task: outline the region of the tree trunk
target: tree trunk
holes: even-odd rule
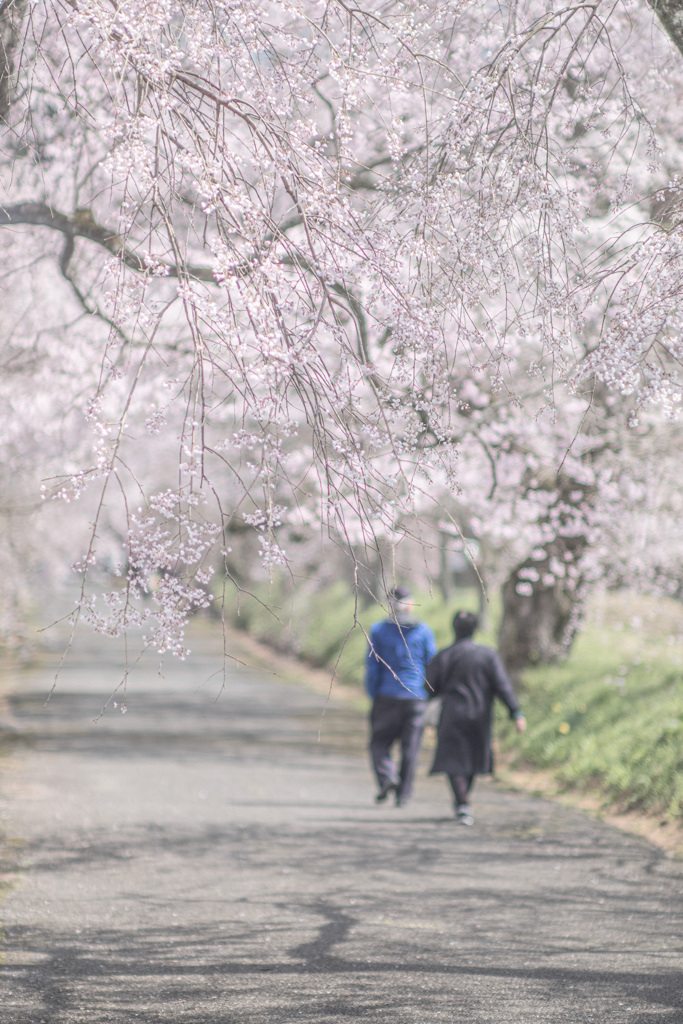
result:
[[[656,14],[670,38],[683,55],[683,0],[648,0],[649,5]]]
[[[6,120],[9,113],[14,80],[14,57],[21,40],[21,30],[27,5],[27,0],[0,0],[0,120]]]
[[[565,474],[537,474],[533,487],[551,491],[553,499],[539,524],[548,539],[540,542],[525,560],[514,569],[502,589],[503,611],[499,635],[500,654],[509,672],[514,676],[530,665],[553,663],[567,656],[581,620],[586,588],[585,576],[581,562],[588,545],[590,511],[595,497],[595,489]]]
[[[452,575],[448,557],[448,536],[443,530],[439,530],[439,587],[443,601],[447,603],[451,597],[452,591]]]
[[[579,625],[583,601],[583,577],[576,564],[587,544],[583,537],[557,538],[543,547],[543,557],[529,557],[512,572],[502,588],[503,611],[499,637],[499,650],[508,671],[514,676],[529,665],[554,663],[567,655]]]

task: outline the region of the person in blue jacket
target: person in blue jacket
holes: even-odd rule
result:
[[[437,651],[436,641],[430,628],[413,617],[413,603],[407,587],[399,586],[389,593],[390,617],[371,628],[366,659],[365,688],[373,703],[370,716],[370,753],[379,788],[375,801],[382,802],[394,791],[397,806],[405,805],[411,795],[423,729],[423,721],[427,704],[426,667]],[[392,746],[397,740],[400,744],[401,754],[400,770],[391,755]]]

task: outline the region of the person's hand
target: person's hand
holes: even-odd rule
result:
[[[515,727],[517,732],[521,733],[525,732],[527,725],[526,720],[524,716],[520,716],[515,719]]]

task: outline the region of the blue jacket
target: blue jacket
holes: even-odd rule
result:
[[[370,697],[387,696],[402,699],[426,699],[425,674],[427,665],[437,652],[437,645],[431,629],[425,624],[417,621],[399,625],[391,620],[385,620],[372,626],[370,633],[370,644],[366,658],[365,688]]]

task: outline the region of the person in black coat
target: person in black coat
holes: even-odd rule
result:
[[[472,637],[478,626],[478,616],[460,610],[453,619],[455,642],[437,654],[428,665],[426,673],[429,697],[442,697],[442,707],[437,730],[437,748],[430,774],[445,773],[449,778],[455,801],[455,811],[458,822],[470,826],[474,821],[468,798],[475,775],[491,773],[493,765],[491,742],[492,708],[494,698],[499,698],[507,707],[519,733],[525,730],[526,722],[500,657],[495,650],[474,643]]]

